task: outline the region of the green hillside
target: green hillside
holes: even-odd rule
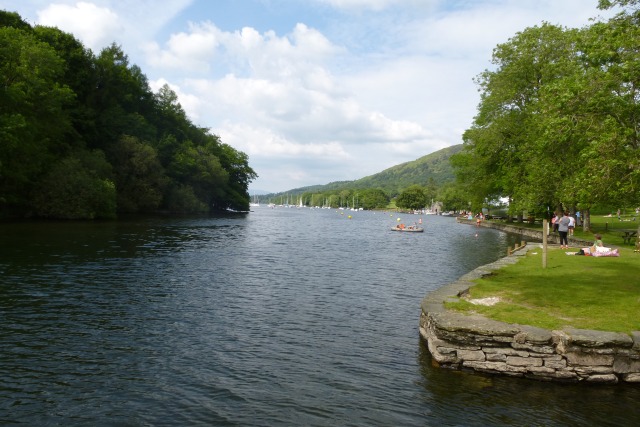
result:
[[[438,186],[446,182],[453,181],[455,178],[453,170],[449,162],[449,158],[462,149],[462,144],[449,147],[440,150],[422,157],[416,160],[394,166],[376,174],[356,180],[352,184],[353,187],[362,188],[379,188],[391,195],[397,194],[410,185],[416,185],[426,186],[431,181]]]
[[[357,189],[374,188],[381,189],[386,193],[393,197],[409,186],[414,184],[425,186],[431,182],[438,186],[447,182],[451,182],[455,179],[452,167],[449,162],[449,158],[462,149],[462,144],[458,144],[440,150],[411,161],[391,167],[381,172],[353,181],[338,181],[323,185],[317,185],[293,189],[283,193],[294,195],[310,192],[321,192],[346,189]]]

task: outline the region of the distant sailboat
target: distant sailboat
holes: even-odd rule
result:
[[[254,199],[252,203],[251,201],[249,204],[250,207],[258,207],[260,206],[257,195],[254,195]]]

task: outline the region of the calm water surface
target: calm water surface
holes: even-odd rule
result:
[[[376,426],[523,426],[635,425],[640,416],[638,387],[563,385],[467,374],[432,368],[429,354],[417,335],[422,296],[474,268],[501,257],[517,239],[495,231],[456,224],[453,218],[424,216],[425,234],[390,232],[398,214],[259,207],[249,214],[228,217],[127,219],[109,223],[16,223],[0,224],[0,424],[51,425]],[[408,225],[420,217],[404,216]]]

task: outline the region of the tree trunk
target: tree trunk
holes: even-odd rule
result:
[[[585,209],[582,211],[583,215],[583,231],[586,232],[590,231],[591,230],[590,221],[590,213],[589,209]]]

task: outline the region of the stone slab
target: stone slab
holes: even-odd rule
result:
[[[519,329],[517,326],[497,321],[476,315],[465,315],[461,313],[453,312],[448,312],[444,313],[434,313],[430,315],[440,329],[457,332],[464,332],[489,336],[512,336],[518,333]]]
[[[571,365],[586,366],[613,366],[614,358],[612,355],[603,355],[591,354],[576,352],[570,352],[565,355],[569,364]]]
[[[597,331],[581,329],[565,328],[564,330],[570,337],[571,344],[583,347],[593,348],[614,347],[631,348],[635,342],[633,340],[629,335],[615,332]]]

